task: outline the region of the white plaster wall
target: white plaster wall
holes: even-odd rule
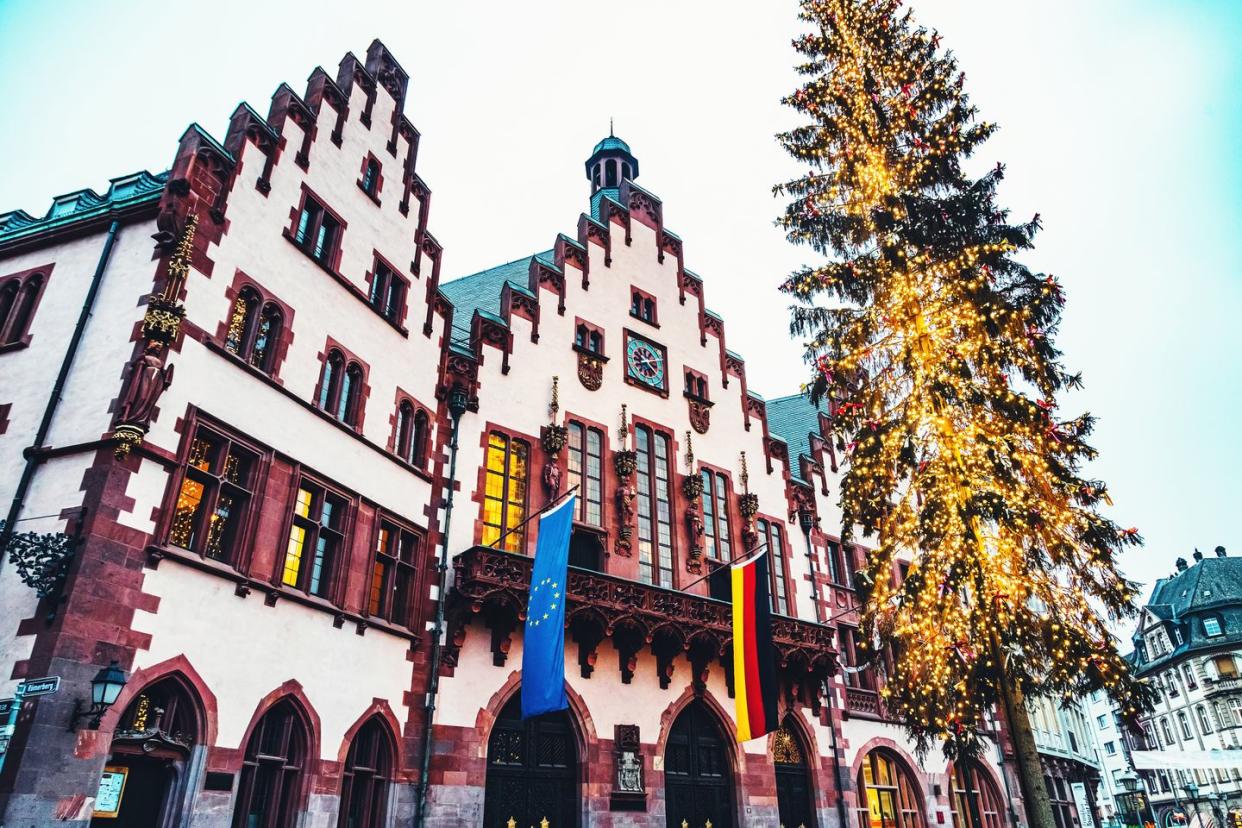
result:
[[[158,614],[136,612],[135,628],[156,631],[150,650],[138,652],[135,668],[144,668],[184,654],[216,696],[218,713],[217,747],[240,747],[259,700],[291,678],[298,681],[320,718],[322,758],[336,760],[348,728],[369,708],[374,698],[387,699],[399,721],[405,721],[408,711],[401,701],[410,681],[410,669],[405,657],[409,642],[373,628],[358,637],[351,624],[335,630],[331,616],[287,601],[268,608],[259,592],[240,599],[226,580],[166,562],[154,571],[148,570],[144,589],[162,599]]]

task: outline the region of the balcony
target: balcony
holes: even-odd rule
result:
[[[883,716],[879,693],[870,689],[852,688],[846,688],[846,707],[849,714],[880,719]]]
[[[712,661],[720,663],[732,694],[731,605],[721,601],[572,567],[568,572],[566,618],[569,639],[576,643],[581,676],[588,679],[596,667],[599,644],[608,637],[618,654],[618,669],[623,683],[631,683],[637,666],[637,652],[648,646],[656,659],[657,677],[662,688],[670,686],[677,657],[684,653],[689,660],[696,689],[704,687]],[[454,669],[468,630],[475,619],[481,619],[490,631],[493,663],[500,667],[506,663],[514,630],[524,619],[533,558],[475,545],[453,559],[455,582],[447,602],[449,629],[444,658],[445,668]],[[783,616],[773,616],[772,629],[778,672],[803,702],[818,707],[820,683],[838,669],[833,628]]]
[[[1205,697],[1210,698],[1227,693],[1239,692],[1242,691],[1242,677],[1235,676],[1228,678],[1210,679],[1205,682],[1204,691]]]

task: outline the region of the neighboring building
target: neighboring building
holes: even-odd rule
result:
[[[1105,828],[1117,828],[1124,823],[1119,808],[1118,796],[1127,792],[1122,779],[1132,770],[1129,758],[1130,744],[1126,737],[1126,730],[1120,719],[1115,705],[1103,690],[1092,693],[1087,701],[1088,728],[1093,730],[1095,751],[1100,773],[1100,782],[1097,792],[1098,813],[1101,825]]]
[[[1089,725],[1082,700],[1075,700],[1066,705],[1058,701],[1044,698],[1028,702],[1028,711],[1044,771],[1045,785],[1051,800],[1057,828],[1098,828],[1097,791],[1100,780],[1100,769],[1096,753],[1095,734]]]
[[[384,826],[409,824],[426,760],[428,825],[809,826],[1001,828],[1022,819],[1010,754],[952,767],[934,750],[920,764],[903,732],[885,719],[878,676],[857,666],[852,576],[866,552],[836,538],[838,472],[829,417],[798,395],[767,401],[748,389],[746,362],[725,347],[725,322],[705,307],[706,281],[686,269],[682,240],[664,226],[661,200],[636,184],[639,161],[623,141],[608,135],[587,159],[590,207],[549,233],[550,248],[474,275],[441,284],[440,248],[428,229],[430,191],[415,170],[419,134],[403,114],[408,76],[378,40],[362,60],[347,54],[335,78],[316,68],[303,97],[281,84],[266,117],[240,104],[222,142],[191,125],[166,172],[117,178],[104,196],[86,190],[57,198],[47,216],[0,215],[0,495],[12,500],[22,548],[0,571],[0,689],[11,696],[20,680],[59,675],[60,691],[24,700],[0,778],[0,821],[7,825],[87,824],[96,810],[125,826]],[[522,723],[516,710],[534,530],[523,522],[571,484],[580,496],[566,584],[568,712]],[[770,552],[783,729],[742,746],[734,739],[729,614],[717,569],[763,543]],[[73,716],[96,675],[115,661],[129,680],[95,726]],[[1063,779],[1094,758],[1052,739]],[[442,655],[429,743],[425,738],[432,660]],[[482,213],[498,222],[513,208],[511,193]],[[443,650],[434,647],[440,610],[446,622]],[[439,587],[442,548],[449,585]]]
[[[1141,718],[1143,748],[1168,753],[1167,770],[1141,771],[1160,825],[1173,826],[1181,813],[1192,823],[1219,818],[1242,819],[1242,628],[1242,559],[1228,557],[1224,547],[1217,547],[1213,556],[1206,558],[1196,549],[1191,564],[1179,557],[1174,575],[1158,580],[1146,605],[1142,608],[1134,637],[1136,674],[1149,680],[1160,695],[1154,712]],[[1179,769],[1185,754],[1216,749],[1239,750],[1237,767]]]

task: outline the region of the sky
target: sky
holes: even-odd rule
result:
[[[572,234],[589,195],[582,165],[611,119],[641,162],[640,184],[663,199],[666,225],[684,239],[686,266],[705,278],[707,305],[724,316],[729,347],[747,358],[750,387],[769,398],[795,392],[809,375],[789,334],[787,302],[776,286],[812,253],[789,245],[772,222],[781,209],[771,185],[799,174],[772,136],[794,122],[779,100],[797,85],[790,39],[800,31],[796,0],[743,3],[702,0],[456,2],[125,2],[0,0],[0,77],[6,78],[4,127],[0,130],[0,209],[45,213],[53,196],[85,187],[104,190],[110,177],[168,167],[180,133],[194,120],[221,139],[234,106],[244,99],[262,113],[282,80],[301,91],[316,64],[332,73],[347,50],[362,56],[373,37],[382,39],[412,77],[406,113],[422,134],[418,169],[433,191],[430,229],[445,246],[444,277],[452,278],[549,248],[558,231]],[[1122,559],[1125,574],[1147,584],[1172,572],[1174,558],[1222,545],[1242,555],[1242,438],[1242,195],[1242,4],[1233,0],[910,0],[921,23],[938,30],[958,56],[974,103],[1002,129],[978,154],[977,163],[1008,165],[1000,199],[1018,218],[1040,212],[1045,227],[1026,263],[1060,278],[1068,298],[1059,340],[1068,366],[1083,372],[1086,388],[1062,401],[1062,413],[1089,410],[1100,419],[1093,442],[1101,454],[1089,470],[1111,486],[1114,520],[1139,529],[1147,545]]]

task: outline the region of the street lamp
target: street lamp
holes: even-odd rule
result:
[[[127,677],[124,671],[119,668],[117,661],[113,660],[107,667],[101,669],[91,681],[91,706],[83,711],[81,699],[75,700],[74,707],[68,729],[71,732],[77,729],[78,722],[82,717],[91,716],[88,726],[92,729],[98,729],[104,714],[116,701],[127,682]]]
[[[1119,780],[1129,793],[1141,795],[1146,803],[1148,812],[1151,818],[1150,821],[1153,826],[1156,824],[1155,815],[1143,781],[1133,770],[1129,770],[1124,774],[1119,777]],[[1136,815],[1142,820],[1142,813]]]
[[[1208,795],[1208,799],[1211,804],[1213,815],[1216,822],[1216,828],[1225,828],[1225,824],[1220,809],[1221,797],[1218,792],[1214,791]]]
[[[1198,784],[1192,780],[1184,783],[1183,787],[1186,792],[1192,806],[1200,828],[1203,828],[1203,822],[1197,806],[1199,790]]]

